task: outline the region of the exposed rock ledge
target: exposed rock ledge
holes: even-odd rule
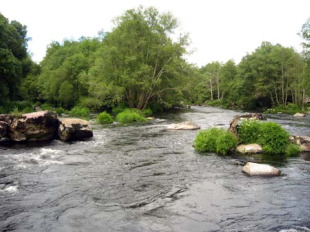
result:
[[[60,128],[64,128],[66,136],[59,136],[62,141],[75,140],[82,140],[93,136],[91,128],[88,122],[84,120],[78,119],[66,119],[64,124],[62,123],[63,119],[58,119],[56,113],[51,111],[41,111],[20,115],[22,116],[4,115],[0,115],[0,139],[4,138],[14,142],[33,141],[49,141],[58,138],[57,132],[61,131],[60,135],[64,134],[63,130]]]

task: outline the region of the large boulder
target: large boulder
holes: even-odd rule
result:
[[[7,137],[8,125],[6,122],[2,121],[0,121],[0,139],[3,138]]]
[[[93,133],[89,122],[88,121],[76,118],[61,118],[63,119],[59,119],[58,136],[63,141],[67,141],[84,140],[93,136]]]
[[[258,144],[248,144],[246,145],[242,144],[238,146],[237,147],[236,149],[238,153],[245,154],[258,154],[263,152],[263,151],[262,147]]]
[[[230,126],[228,130],[233,133],[233,134],[238,135],[238,128],[243,120],[267,120],[265,116],[260,113],[250,113],[248,114],[235,116],[231,122],[230,121]]]
[[[249,162],[248,161],[244,167],[243,167],[242,171],[246,173],[251,176],[279,176],[281,173],[282,172],[278,169],[270,165],[266,164],[260,164]]]
[[[46,141],[54,139],[56,134],[56,131],[58,123],[57,118],[57,114],[53,112],[49,111],[42,111],[40,112],[28,113],[18,117],[11,116],[7,116],[8,132],[8,136],[10,140],[19,142],[22,141]]]
[[[301,151],[304,152],[310,152],[310,136],[297,136],[291,135],[290,137],[290,141],[295,144],[300,145]]]
[[[201,128],[200,126],[194,123],[188,121],[184,122],[175,124],[171,124],[166,126],[166,129],[171,130],[197,130]]]
[[[295,116],[293,117],[299,118],[307,116],[303,113],[297,113],[293,115]]]

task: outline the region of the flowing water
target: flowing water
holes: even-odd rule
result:
[[[310,231],[310,156],[306,154],[296,158],[286,159],[282,157],[254,156],[247,157],[243,156],[222,157],[215,154],[200,154],[194,151],[192,144],[198,131],[168,131],[164,129],[167,124],[189,120],[201,125],[202,129],[213,126],[227,128],[232,118],[240,112],[207,107],[195,107],[182,113],[164,115],[148,123],[123,127],[94,125],[94,138],[88,141],[69,143],[55,141],[45,144],[5,146],[0,146],[0,231],[191,231],[282,231]],[[242,173],[242,166],[247,160],[269,163],[281,169],[283,176],[272,178],[250,177]],[[284,115],[268,115],[268,120],[276,121],[293,134],[310,135],[310,125],[309,114],[305,119],[294,120],[292,116]]]

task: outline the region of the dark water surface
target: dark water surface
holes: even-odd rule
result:
[[[94,138],[89,141],[67,144],[57,141],[39,146],[31,146],[0,147],[0,231],[191,231],[283,231],[310,231],[310,155],[305,155],[287,160],[282,157],[247,157],[243,156],[221,157],[214,154],[201,155],[193,150],[192,143],[198,131],[165,131],[165,124],[189,120],[201,125],[203,129],[214,126],[227,128],[231,119],[239,112],[206,107],[193,107],[192,110],[174,115],[166,115],[149,123],[124,127],[114,126],[110,127],[94,126]],[[247,160],[269,163],[280,168],[284,175],[274,178],[248,177],[241,172],[242,166]],[[291,133],[301,135],[310,135],[310,125],[309,114],[305,119],[294,120],[292,116],[284,115],[268,115],[268,119],[279,123]]]

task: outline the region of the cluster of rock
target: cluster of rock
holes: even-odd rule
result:
[[[20,115],[22,116],[16,116],[5,114],[0,115],[0,139],[7,139],[11,141],[17,142],[30,141],[49,141],[58,138],[63,141],[68,141],[83,140],[89,138],[93,136],[92,130],[88,121],[80,119],[72,118],[57,118],[57,113],[50,111],[41,111]]]

